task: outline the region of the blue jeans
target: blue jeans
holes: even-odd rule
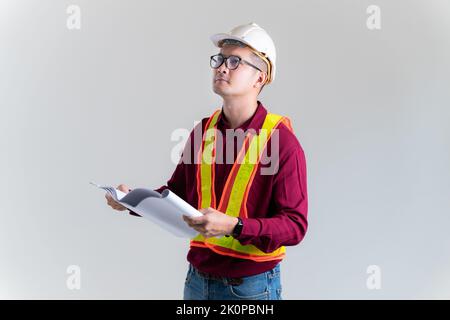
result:
[[[228,278],[216,279],[211,279],[198,273],[198,270],[190,264],[185,281],[183,300],[282,300],[281,293],[282,289],[280,275],[280,262],[274,268],[268,271],[258,274],[252,276],[242,277],[243,281],[239,286],[232,282],[230,284]]]

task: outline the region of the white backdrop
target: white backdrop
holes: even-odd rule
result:
[[[444,0],[416,1],[234,1],[198,1],[0,0],[0,220],[0,298],[180,299],[187,270],[187,241],[176,239],[150,222],[114,211],[108,207],[102,193],[87,183],[92,180],[104,184],[157,188],[167,182],[175,166],[170,157],[176,141],[171,141],[171,133],[178,128],[190,128],[222,103],[212,90],[209,56],[217,51],[208,38],[212,33],[227,31],[238,24],[256,22],[270,33],[277,45],[277,79],[264,89],[260,99],[270,111],[289,116],[307,157],[309,205],[309,231],[299,246],[287,248],[287,258],[281,263],[284,299],[335,299],[450,298],[450,196],[450,90],[450,2]],[[370,30],[366,24],[370,4],[380,7],[381,29]],[[379,266],[382,288],[373,290],[367,286],[368,266]],[[80,289],[69,289],[67,268],[72,265],[80,267]],[[80,8],[80,29],[67,28],[70,4]]]

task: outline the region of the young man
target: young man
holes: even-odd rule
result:
[[[285,246],[297,245],[303,238],[307,229],[307,195],[306,162],[304,152],[293,131],[289,119],[269,112],[257,98],[263,87],[274,80],[276,68],[276,51],[272,38],[254,22],[236,27],[229,32],[214,35],[210,38],[221,51],[210,58],[210,64],[213,69],[213,91],[223,98],[222,106],[193,129],[183,152],[182,158],[168,183],[157,190],[161,191],[168,188],[203,213],[202,217],[192,218],[184,217],[186,222],[199,233],[191,241],[187,259],[190,263],[185,282],[184,299],[281,299],[280,261],[285,257]],[[127,210],[107,196],[109,205],[118,210]],[[125,192],[129,191],[127,186],[121,184],[118,188]]]

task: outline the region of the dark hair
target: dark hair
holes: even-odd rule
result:
[[[235,45],[240,47],[244,47],[248,46],[244,43],[238,40],[232,39],[223,39],[219,44],[220,48],[221,47],[226,44],[231,45]]]

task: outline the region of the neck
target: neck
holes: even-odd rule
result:
[[[249,119],[250,119],[256,110],[258,105],[257,99],[254,97],[240,97],[238,98],[234,97],[231,99],[223,98],[223,111],[227,120],[229,123],[231,128],[234,129],[240,126]]]

